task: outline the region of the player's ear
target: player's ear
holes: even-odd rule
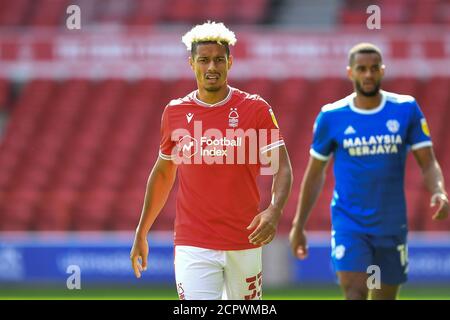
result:
[[[194,70],[194,66],[193,63],[194,65],[194,60],[191,54],[188,59],[191,69]]]
[[[353,81],[353,78],[351,66],[347,66],[346,68],[347,72],[347,75],[349,79]]]
[[[233,57],[234,56],[230,55],[228,57],[228,69],[231,69],[231,67],[233,63]]]
[[[385,73],[385,68],[386,68],[384,64],[382,64],[381,67],[380,72],[382,77],[384,77]]]

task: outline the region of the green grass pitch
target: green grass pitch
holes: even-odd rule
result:
[[[124,300],[128,299],[137,300],[178,300],[175,288],[169,287],[140,286],[134,289],[132,285],[127,286],[101,287],[83,287],[79,290],[69,290],[65,288],[42,286],[37,285],[33,287],[21,287],[9,285],[0,289],[0,300],[9,299],[19,300],[32,299],[38,299],[51,300],[55,299],[70,300],[96,300],[100,299],[113,300]],[[298,287],[278,288],[270,288],[264,289],[263,296],[263,300],[342,300],[343,298],[339,288],[337,286],[329,287],[302,287],[300,284]],[[414,287],[406,286],[401,290],[400,299],[435,300],[450,300],[450,287]]]

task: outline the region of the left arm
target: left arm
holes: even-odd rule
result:
[[[285,205],[289,196],[291,190],[293,178],[291,165],[288,153],[286,148],[284,145],[277,148],[279,149],[272,153],[272,157],[271,165],[277,169],[273,176],[272,193],[272,199],[269,207],[257,215],[255,217],[247,229],[252,229],[256,228],[249,236],[249,241],[255,245],[264,245],[269,243],[274,239],[278,223]]]
[[[439,205],[439,208],[433,216],[433,220],[442,220],[448,217],[449,211],[449,204],[448,195],[445,189],[445,185],[442,171],[438,162],[435,157],[432,147],[425,147],[412,151],[422,171],[426,186],[428,190],[432,195],[431,200],[431,207],[435,206],[438,201]]]

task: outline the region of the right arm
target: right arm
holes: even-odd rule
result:
[[[177,166],[170,160],[165,160],[159,157],[157,159],[148,179],[144,202],[139,223],[137,228],[133,245],[130,256],[135,274],[137,278],[140,278],[142,270],[146,270],[147,265],[148,249],[147,235],[150,229],[166,202],[175,180],[176,176]],[[142,262],[142,266],[139,260],[139,258]]]
[[[289,238],[293,255],[301,259],[307,258],[308,253],[306,237],[304,230],[305,225],[317,199],[321,192],[325,181],[327,164],[328,162],[317,159],[311,156],[309,160],[305,174],[302,182],[296,214],[293,223],[289,236]]]

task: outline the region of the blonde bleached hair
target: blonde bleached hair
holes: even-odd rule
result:
[[[361,53],[375,53],[380,57],[380,61],[382,61],[382,53],[379,47],[371,43],[364,42],[356,45],[351,48],[348,54],[348,59],[349,61],[347,65],[352,66],[354,62],[356,54]]]
[[[235,45],[237,40],[234,33],[226,27],[223,23],[219,23],[208,21],[206,23],[199,25],[195,26],[182,37],[182,41],[186,46],[188,51],[191,51],[193,47],[196,43],[209,42],[216,42],[221,45]]]

